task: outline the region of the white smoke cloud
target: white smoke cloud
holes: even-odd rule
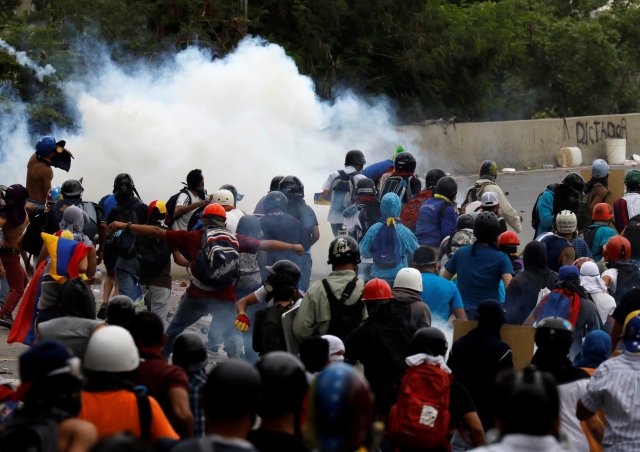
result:
[[[21,65],[33,71],[40,82],[44,79],[44,77],[52,75],[55,73],[55,69],[49,64],[41,67],[27,56],[26,52],[17,50],[5,41],[0,38],[0,48],[11,55],[15,57],[17,62]]]

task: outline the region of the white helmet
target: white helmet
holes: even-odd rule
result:
[[[557,214],[555,221],[555,227],[557,232],[561,234],[567,234],[574,233],[577,228],[577,219],[575,214],[571,211],[567,210],[563,210]]]
[[[402,268],[397,274],[394,283],[394,288],[405,288],[414,290],[419,292],[423,292],[423,285],[421,272],[414,268]]]
[[[90,337],[84,357],[84,367],[90,371],[113,372],[129,372],[138,368],[140,361],[138,350],[130,333],[124,328],[119,326],[111,325],[99,329]]]
[[[213,195],[213,203],[217,203],[223,206],[228,206],[233,207],[235,206],[233,193],[231,191],[224,189],[216,191]]]

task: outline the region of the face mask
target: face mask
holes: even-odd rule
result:
[[[335,354],[329,356],[329,359],[331,363],[337,363],[344,362],[344,355],[339,355]]]

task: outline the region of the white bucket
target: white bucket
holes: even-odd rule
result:
[[[623,164],[626,158],[626,139],[606,139],[606,146],[607,162],[610,164]]]
[[[557,155],[557,161],[559,166],[564,168],[569,167],[573,167],[581,165],[582,161],[582,154],[580,148],[576,147],[563,147],[558,150]]]

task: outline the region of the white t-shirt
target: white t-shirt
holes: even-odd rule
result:
[[[328,215],[328,219],[329,223],[334,224],[343,224],[345,221],[345,219],[341,212],[335,212],[330,207]],[[331,192],[333,184],[335,180],[339,175],[339,171],[337,170],[329,175],[325,183],[322,188],[322,191],[326,191]],[[367,177],[362,174],[357,174],[352,177],[355,186],[358,181]],[[352,166],[347,166],[343,169],[345,173],[350,174],[356,172],[356,169]]]
[[[235,208],[226,212],[226,228],[233,233],[236,233],[237,226],[239,222],[241,217],[245,215],[240,209]]]
[[[204,200],[189,190],[189,194],[182,192],[178,197],[176,203],[176,208],[179,206],[187,206]],[[187,230],[188,225],[191,218],[196,209],[190,211],[178,218],[174,220],[172,226],[172,230]]]
[[[608,287],[610,291],[610,292],[615,294],[617,289],[617,283],[618,269],[614,268],[609,268],[611,269],[608,269],[602,273],[603,280],[605,276],[609,276],[611,278],[611,282]]]
[[[626,200],[627,204],[628,218],[631,218],[636,215],[640,214],[640,193],[630,192],[632,193],[627,193],[622,197]]]
[[[603,325],[607,323],[607,318],[612,315],[616,307],[615,299],[607,293],[601,292],[599,293],[593,293],[589,294],[592,298],[595,304],[601,319]]]
[[[586,389],[589,379],[585,378],[568,383],[559,385],[558,387],[561,405],[560,413],[561,429],[566,435],[568,439],[568,449],[572,451],[589,451],[589,446],[588,441],[579,421],[575,415],[576,408],[578,400],[586,393]]]

